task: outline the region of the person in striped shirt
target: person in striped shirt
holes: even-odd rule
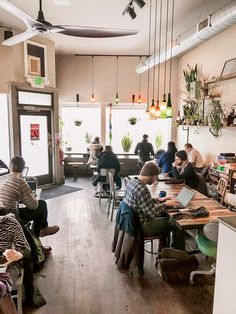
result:
[[[21,266],[20,262],[23,261],[24,273],[24,282],[26,303],[38,307],[47,303],[37,288],[33,285],[33,265],[32,263],[30,247],[26,239],[22,228],[20,224],[11,213],[6,215],[4,213],[4,209],[0,209],[0,259],[2,264],[8,263],[6,271],[11,275],[14,283],[18,278],[20,273],[19,271]],[[41,297],[34,298],[36,291]]]
[[[33,221],[33,228],[34,232],[37,237],[41,236],[41,237],[54,234],[59,231],[59,227],[56,225],[52,226],[48,226],[47,215],[48,214],[46,201],[42,200],[37,200],[26,181],[21,178],[21,174],[25,166],[25,162],[23,158],[19,156],[11,158],[10,167],[10,173],[0,177],[0,209],[4,210],[6,215],[11,212],[15,214],[16,218],[20,219],[24,224],[28,223],[29,221]],[[26,206],[23,208],[18,208],[19,201],[21,202]]]

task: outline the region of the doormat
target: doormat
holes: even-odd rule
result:
[[[56,185],[58,186],[47,188],[42,190],[40,198],[41,199],[45,200],[53,198],[67,194],[78,191],[83,190],[80,188],[64,185]]]

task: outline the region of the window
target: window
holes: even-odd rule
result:
[[[10,159],[10,144],[9,129],[8,110],[7,95],[5,94],[0,94],[0,126],[1,124],[0,133],[0,140],[1,138],[0,147],[0,159],[1,159],[8,165],[9,165]]]
[[[115,153],[124,153],[121,142],[122,137],[127,133],[129,133],[132,139],[132,145],[129,152],[133,154],[136,144],[142,140],[143,133],[149,135],[149,142],[153,144],[154,151],[157,151],[159,149],[166,149],[167,144],[170,140],[171,136],[171,125],[172,119],[166,119],[148,120],[145,114],[145,109],[138,109],[134,108],[130,109],[123,108],[125,109],[112,108],[112,140],[111,144]],[[109,143],[109,120],[110,108],[106,108],[106,143]],[[137,122],[135,125],[131,125],[128,120],[132,117],[137,117]],[[161,145],[157,149],[156,139],[160,134],[162,139]]]
[[[89,145],[90,144],[86,142],[89,137],[92,141],[96,135],[100,137],[101,131],[101,117],[100,108],[90,107],[78,107],[80,108],[72,107],[62,107],[61,113],[62,129],[62,143],[64,147],[71,146],[73,152],[86,153]],[[75,121],[81,121],[81,125],[76,127]]]

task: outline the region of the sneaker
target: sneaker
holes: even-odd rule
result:
[[[32,305],[36,307],[40,307],[46,304],[47,303],[43,296],[42,295],[39,289],[38,288],[34,289],[34,291]]]
[[[52,235],[58,232],[59,230],[59,226],[55,225],[53,226],[48,226],[42,229],[40,233],[40,237],[46,237],[44,236]]]
[[[43,250],[46,256],[47,256],[51,253],[52,249],[52,247],[50,246],[43,246]]]

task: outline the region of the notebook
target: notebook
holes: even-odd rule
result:
[[[171,206],[167,206],[167,211],[171,212],[172,211],[178,211],[178,210],[186,207],[192,199],[196,193],[191,190],[190,190],[185,187],[183,187],[177,196],[176,199],[179,203],[181,205]]]

